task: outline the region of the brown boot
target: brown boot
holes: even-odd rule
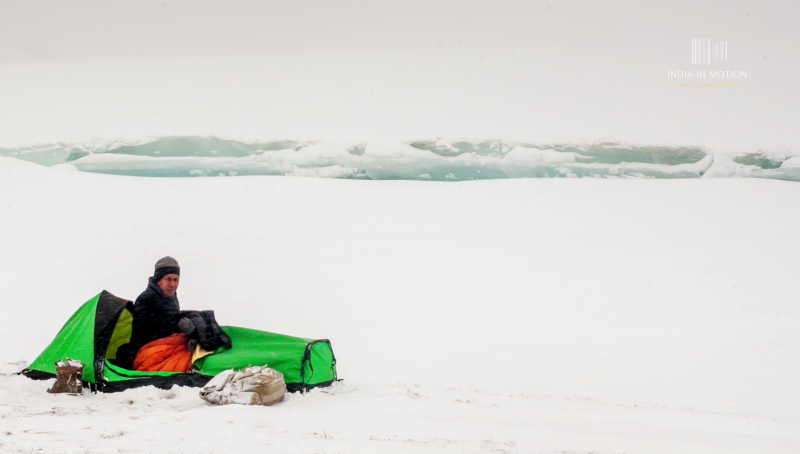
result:
[[[82,379],[82,374],[85,367],[78,361],[68,360],[69,365],[64,364],[61,360],[56,362],[56,381],[51,389],[48,390],[49,393],[67,393],[73,395],[77,395],[82,394],[83,390]]]

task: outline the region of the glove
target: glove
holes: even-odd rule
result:
[[[183,332],[189,336],[195,335],[197,329],[195,324],[188,318],[181,318],[178,323],[178,328]]]

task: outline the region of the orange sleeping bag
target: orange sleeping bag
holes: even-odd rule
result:
[[[177,333],[164,338],[153,341],[143,346],[137,354],[133,364],[133,369],[137,371],[148,372],[190,372],[192,363],[192,355],[188,345],[189,339],[187,335],[183,333]]]

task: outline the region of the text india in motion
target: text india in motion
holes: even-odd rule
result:
[[[748,76],[747,71],[739,70],[723,70],[701,71],[684,71],[680,70],[678,71],[668,71],[668,78],[703,78],[707,77],[714,78],[747,78]]]

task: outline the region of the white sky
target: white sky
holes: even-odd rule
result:
[[[458,136],[534,140],[616,139],[652,143],[687,143],[736,147],[799,146],[800,101],[799,2],[689,2],[605,1],[601,2],[477,1],[369,1],[223,2],[171,1],[73,2],[0,1],[0,145],[97,137],[185,134],[342,140],[400,140],[441,136]],[[668,70],[697,70],[690,62],[690,41],[697,36],[729,41],[729,62],[716,62],[706,69],[737,69],[749,72],[745,82],[745,87],[733,89],[679,89],[666,76]]]

